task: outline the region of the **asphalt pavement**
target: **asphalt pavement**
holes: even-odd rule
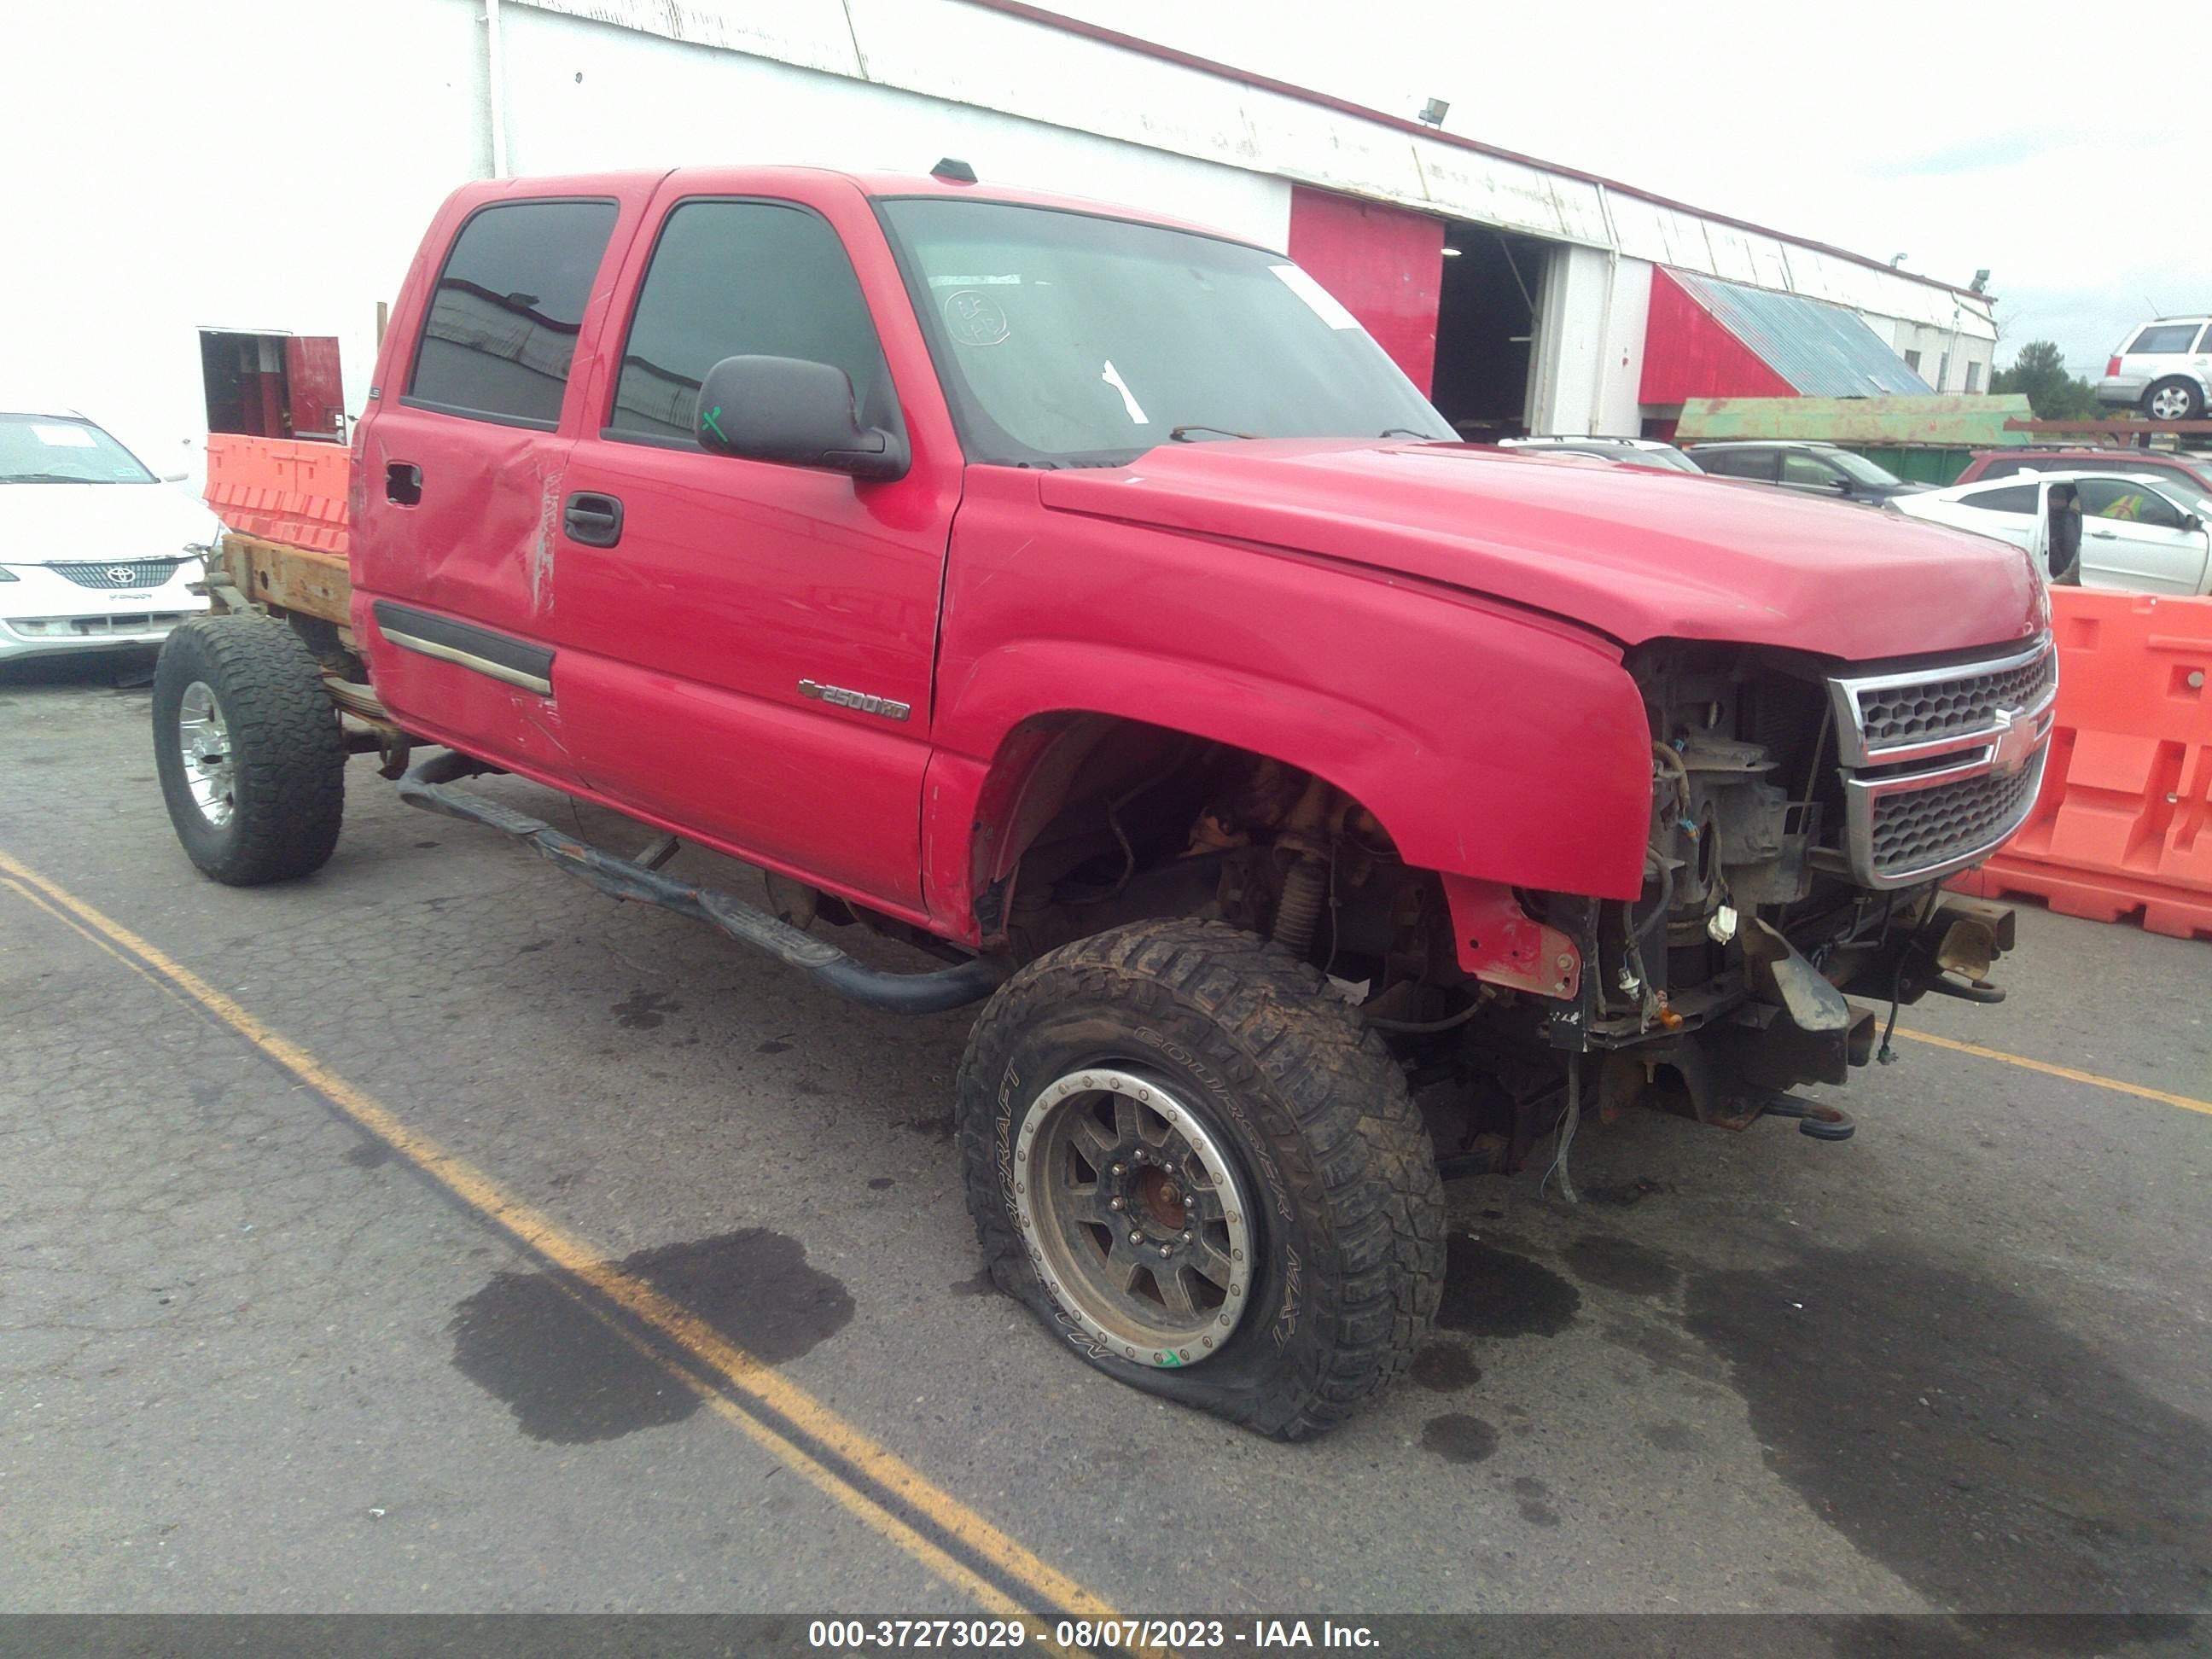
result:
[[[683,918],[603,898],[489,831],[412,811],[357,760],[337,856],[308,881],[247,891],[204,881],[174,843],[155,781],[145,691],[84,665],[0,675],[0,1611],[902,1612],[963,1613],[1041,1601],[1142,1613],[2193,1613],[2212,1602],[2212,945],[2025,911],[2001,1007],[1932,1001],[1904,1012],[1898,1062],[1832,1094],[1862,1125],[1849,1144],[1821,1145],[1774,1121],[1738,1135],[1644,1114],[1586,1131],[1575,1147],[1576,1206],[1519,1177],[1455,1180],[1443,1328],[1407,1387],[1320,1443],[1285,1448],[1121,1389],[1089,1370],[981,1279],[951,1138],[951,1088],[968,1017],[905,1018],[848,1006]],[[748,891],[744,867],[687,849],[675,869]],[[560,820],[575,809],[525,782],[479,786]],[[646,834],[587,808],[575,821],[617,845]],[[2020,1640],[2079,1650],[2059,1626]]]

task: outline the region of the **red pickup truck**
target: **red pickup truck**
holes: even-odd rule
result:
[[[1986,1001],[2010,916],[1941,890],[2021,821],[2040,779],[2057,677],[2043,574],[2002,544],[1723,481],[1466,446],[1337,301],[1278,252],[1135,210],[979,185],[956,163],[920,179],[741,167],[475,184],[447,200],[401,289],[353,450],[350,562],[234,535],[208,581],[220,613],[171,637],[155,683],[155,749],[173,821],[197,865],[239,885],[313,872],[337,839],[346,754],[374,750],[407,800],[501,830],[606,890],[691,915],[864,1002],[921,1012],[982,1002],[957,1087],[968,1199],[994,1280],[1108,1374],[1286,1438],[1328,1428],[1406,1367],[1437,1306],[1445,1253],[1439,1170],[1568,1165],[1581,1118],[1646,1103],[1736,1129],[1774,1114],[1830,1139],[1852,1126],[1786,1093],[1869,1060],[1877,1009],[1938,990]],[[631,853],[590,845],[465,781],[502,771],[612,808],[665,832]],[[679,837],[767,872],[765,906],[664,871]],[[864,965],[832,941],[857,929],[905,939],[944,960],[908,974]]]

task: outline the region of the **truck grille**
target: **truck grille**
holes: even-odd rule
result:
[[[55,562],[47,567],[79,586],[109,591],[155,586],[167,582],[185,561],[180,557],[108,562]]]
[[[1864,886],[1882,890],[1943,878],[1984,858],[2020,827],[2032,809],[2043,776],[2057,687],[2057,655],[2047,634],[2022,647],[1969,661],[1838,678],[1830,681],[1846,806],[1846,848],[1855,878]]]
[[[1986,730],[1997,708],[2023,709],[2038,706],[2056,686],[2057,653],[2045,649],[2032,659],[2008,666],[1899,685],[1863,687],[1854,691],[1867,749],[1878,751]]]
[[[1898,790],[1879,795],[1872,801],[1869,830],[1871,865],[1876,874],[1890,879],[1911,878],[1921,871],[1944,865],[1965,852],[1970,855],[2000,843],[2023,820],[2037,793],[2044,769],[2041,752],[2033,763],[2008,774],[1986,771],[1928,787]]]

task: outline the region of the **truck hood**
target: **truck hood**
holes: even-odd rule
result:
[[[1534,455],[1469,446],[1274,440],[1161,446],[1123,467],[1041,473],[1040,496],[1045,507],[1234,542],[1291,550],[1448,585],[1575,621],[1629,645],[1669,637],[1771,645],[1853,661],[1961,649],[2021,638],[2045,625],[2044,589],[2021,550],[1985,538],[1918,522],[1875,507],[1798,497],[1771,487],[1561,456]]]
[[[206,506],[178,486],[159,483],[0,483],[0,564],[24,566],[61,561],[131,561],[179,556],[187,544],[210,544],[220,537],[222,524]]]

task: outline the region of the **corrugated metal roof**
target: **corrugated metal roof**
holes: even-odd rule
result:
[[[1814,397],[1930,395],[1935,389],[1906,366],[1902,358],[1853,311],[1801,295],[1753,288],[1670,266],[1668,273],[1711,314],[1802,395]]]

